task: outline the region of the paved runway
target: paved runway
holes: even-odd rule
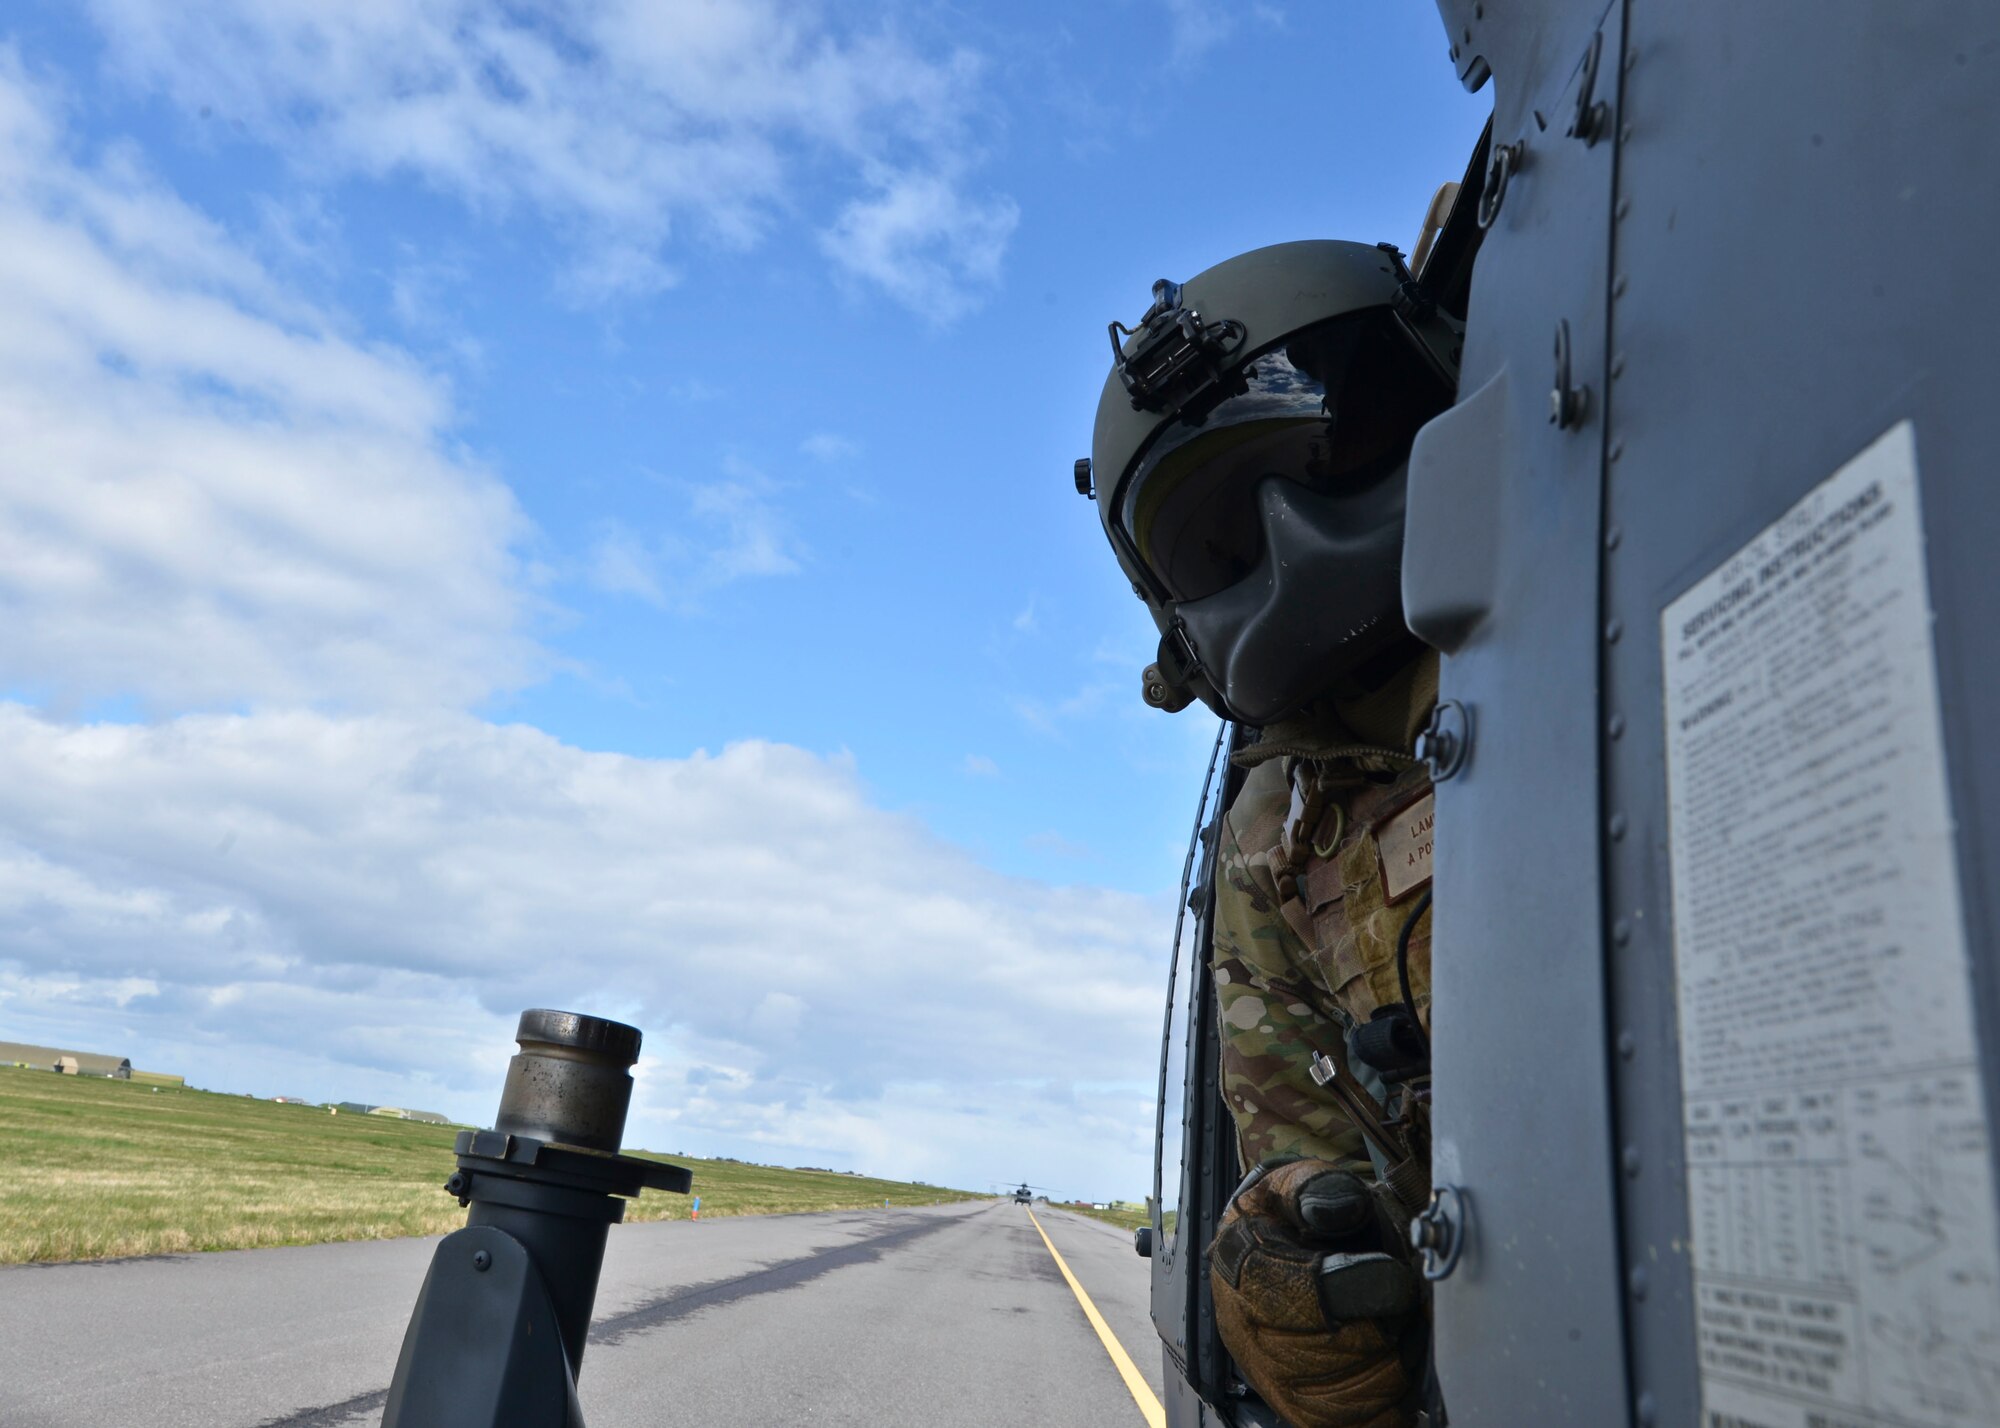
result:
[[[1024,1209],[1009,1202],[977,1202],[940,1208],[658,1223],[614,1228],[580,1389],[590,1428],[792,1424],[1030,1428],[1077,1424],[1143,1427],[1142,1412]],[[377,1423],[406,1320],[436,1241],[425,1239],[0,1270],[0,1422],[11,1428],[366,1428]],[[1134,1255],[1127,1231],[1038,1205],[1040,1223],[1156,1396],[1162,1359],[1147,1310],[1147,1263]]]

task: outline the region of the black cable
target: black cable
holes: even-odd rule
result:
[[[1408,965],[1410,940],[1416,923],[1432,904],[1432,890],[1427,886],[1402,925],[1397,942],[1396,959],[1400,988],[1404,1007],[1412,1024],[1423,1039],[1427,1057],[1430,1049],[1430,1040],[1415,1007]]]

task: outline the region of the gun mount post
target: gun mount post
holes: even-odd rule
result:
[[[470,1209],[466,1227],[441,1241],[410,1322],[385,1410],[383,1428],[582,1427],[575,1389],[610,1225],[622,1219],[625,1200],[648,1188],[687,1193],[693,1176],[683,1168],[619,1153],[642,1035],[633,1026],[573,1013],[530,1009],[522,1018],[493,1130],[461,1132],[456,1143],[458,1167],[444,1188]]]

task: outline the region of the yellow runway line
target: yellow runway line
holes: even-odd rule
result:
[[[1029,1216],[1064,1278],[1073,1292],[1150,1428],[1165,1428],[1165,1415],[1163,1406],[1113,1333],[1085,1290],[1055,1247],[1030,1206]]]

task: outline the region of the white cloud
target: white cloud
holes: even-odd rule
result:
[[[451,444],[446,386],[404,355],[348,336],[339,321],[290,295],[221,228],[156,185],[129,157],[76,162],[10,52],[0,56],[0,430],[0,679],[65,701],[133,694],[164,708],[297,700],[362,705],[467,701],[527,676],[537,656],[517,631],[522,614],[512,545],[524,528],[510,493]]]
[[[821,237],[822,248],[848,273],[874,284],[933,324],[948,325],[976,306],[981,295],[996,284],[1006,246],[1019,219],[1018,206],[1008,197],[969,200],[949,172],[879,171],[870,193],[850,203]]]
[[[1170,55],[1175,64],[1190,64],[1227,38],[1234,26],[1232,16],[1213,0],[1164,0],[1169,19]],[[1268,23],[1268,15],[1260,14]]]
[[[749,1026],[760,1038],[782,1040],[787,1039],[800,1028],[808,1005],[802,998],[786,992],[774,991],[766,994],[750,1013]]]
[[[1095,850],[1084,844],[1071,839],[1053,830],[1045,830],[1029,836],[1024,842],[1029,848],[1067,862],[1093,860],[1099,857]]]
[[[989,756],[978,754],[966,754],[961,767],[964,773],[971,776],[985,778],[997,778],[1000,774],[1000,769],[996,761]]]
[[[607,593],[634,596],[656,606],[665,606],[668,601],[655,556],[635,533],[622,526],[604,532],[592,549],[589,560],[588,578],[595,587]]]
[[[238,238],[165,190],[126,153],[79,154],[62,134],[58,109],[0,49],[0,688],[44,705],[0,704],[0,1022],[35,1040],[98,1043],[223,1088],[418,1103],[477,1120],[490,1115],[514,1013],[531,1004],[571,1005],[639,1022],[653,1035],[637,1140],[816,1147],[811,1159],[934,1179],[983,1180],[988,1157],[1098,1168],[1100,1193],[1132,1194],[1144,1184],[1164,907],[1115,893],[999,877],[905,818],[875,809],[849,763],[756,741],[677,761],[583,753],[529,727],[499,727],[458,711],[534,673],[545,656],[524,633],[532,578],[513,552],[530,534],[507,489],[456,443],[449,386],[435,372],[294,294]],[[785,573],[802,559],[766,479],[736,464],[714,481],[684,485],[688,528],[599,549],[597,579],[670,604],[731,579]],[[78,723],[78,704],[135,696],[155,723]]]
[[[634,596],[662,608],[696,608],[712,592],[738,580],[797,573],[803,553],[777,503],[775,483],[741,461],[725,461],[726,476],[710,482],[675,482],[684,498],[688,521],[673,531],[644,536],[623,525],[612,525],[598,538],[589,555],[587,577],[600,591]]]
[[[853,441],[838,434],[822,432],[810,435],[800,444],[800,451],[820,462],[831,463],[849,460],[859,454],[860,447]]]
[[[749,467],[731,461],[729,479],[690,486],[689,507],[695,517],[724,537],[705,553],[705,572],[710,582],[719,583],[750,576],[792,574],[799,569],[796,544],[787,533],[773,498],[773,484]]]
[[[1022,721],[1037,733],[1064,741],[1076,727],[1099,713],[1116,696],[1136,688],[1136,680],[1130,686],[1097,680],[1083,686],[1070,695],[1054,700],[1024,696],[1013,699],[1013,708]]]
[[[722,1076],[685,1078],[675,1065],[663,1063],[645,1080],[635,1097],[634,1119],[661,1149],[707,1141],[715,1125],[727,1124],[735,1153],[754,1157],[760,1144],[774,1161],[835,1166],[977,1190],[991,1187],[995,1178],[1033,1173],[1067,1195],[1137,1200],[1150,1191],[1152,1103],[1151,1090],[1073,1084],[1064,1078],[1045,1079],[1046,1065],[1019,1054],[1000,1059],[982,1084],[943,1082],[890,1084],[866,1107],[811,1091],[788,1103],[746,1102],[732,1095],[733,1083]]]
[[[90,0],[119,72],[198,111],[244,125],[309,169],[327,175],[409,173],[496,214],[527,205],[567,231],[575,256],[568,285],[585,300],[656,291],[678,277],[665,255],[687,227],[709,244],[753,245],[810,199],[807,181],[861,191],[833,224],[828,249],[843,267],[938,321],[965,309],[992,279],[1014,218],[1011,200],[967,193],[980,65],[967,51],[921,51],[885,22],[873,30],[836,22],[821,7],[775,0],[621,0],[525,8],[488,0],[413,0],[406,4],[325,4],[318,0]]]
[[[692,405],[697,405],[717,400],[728,394],[724,389],[697,378],[676,380],[667,389],[668,396],[676,401]]]
[[[0,1018],[31,1002],[46,1021],[64,1001],[199,1080],[253,1066],[267,1092],[342,1094],[338,1071],[413,1077],[466,1115],[487,1115],[511,1014],[528,1005],[559,1004],[627,1016],[649,1032],[651,1135],[667,1129],[840,1150],[861,1165],[936,1178],[990,1174],[916,1132],[964,1107],[984,1125],[945,1137],[973,1150],[1100,1167],[1108,1194],[1141,1186],[1167,909],[1161,901],[995,875],[905,817],[874,808],[849,762],[755,741],[675,761],[583,752],[527,727],[499,727],[464,716],[194,715],[152,727],[63,725],[16,705],[0,711]],[[1116,1149],[1104,1152],[1044,1103],[1081,1097],[1124,1108]]]

